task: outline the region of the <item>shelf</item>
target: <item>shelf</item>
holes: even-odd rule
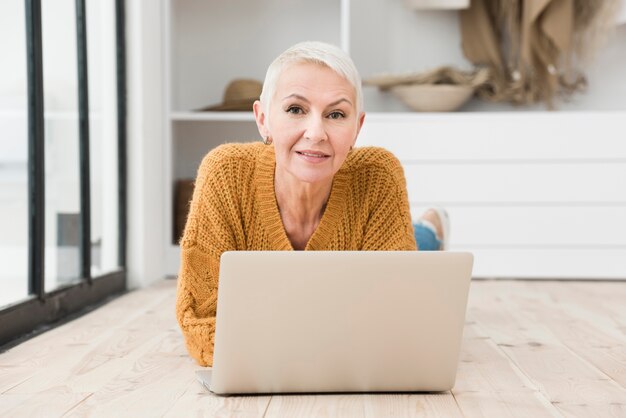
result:
[[[501,110],[503,111],[487,111],[429,112],[394,112],[366,111],[366,122],[371,121],[381,122],[386,121],[392,122],[397,121],[417,121],[427,119],[447,119],[452,118],[456,119],[473,118],[479,115],[482,117],[509,117],[535,119],[536,118],[545,118],[562,117],[569,114],[585,115],[594,114],[601,115],[621,113],[625,113],[624,111],[614,110],[585,110],[555,111],[551,112],[531,110],[517,111]],[[254,122],[254,116],[252,112],[217,112],[173,112],[169,114],[172,121],[213,121],[226,122],[230,121],[239,122]]]
[[[251,112],[235,111],[231,112],[213,111],[198,112],[186,111],[181,112],[170,112],[170,119],[173,121],[254,121],[254,114]]]
[[[342,36],[341,15],[342,7],[347,10],[343,0],[321,0],[317,1],[299,0],[281,1],[271,0],[191,1],[169,0],[169,33],[167,39],[170,49],[166,59],[170,69],[170,109],[191,109],[200,108],[210,104],[222,102],[225,89],[234,78],[249,78],[263,80],[267,67],[274,58],[297,41],[316,40],[339,44]]]
[[[499,119],[525,119],[531,122],[538,120],[549,120],[563,118],[567,118],[573,116],[582,116],[586,117],[590,116],[605,117],[619,116],[626,117],[626,111],[620,110],[578,110],[546,111],[528,110],[524,111],[506,110],[500,110],[498,111],[468,111],[446,112],[378,112],[374,111],[366,113],[365,126],[370,122],[395,122],[404,121],[408,122],[412,121],[416,122],[426,120],[467,120],[482,119],[482,120],[494,118]]]

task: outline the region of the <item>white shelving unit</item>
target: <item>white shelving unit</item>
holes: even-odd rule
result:
[[[174,122],[183,121],[220,121],[239,122],[254,121],[254,116],[252,112],[231,112],[170,112],[170,120]]]
[[[404,164],[413,216],[429,205],[445,205],[453,219],[452,250],[471,250],[476,256],[475,277],[626,278],[626,155],[625,127],[626,94],[605,99],[599,95],[610,91],[625,92],[626,55],[620,45],[626,40],[624,25],[588,75],[599,82],[595,91],[562,106],[562,112],[546,112],[539,106],[523,110],[476,102],[458,113],[436,114],[414,114],[392,97],[373,88],[364,88],[366,119],[359,144],[381,146],[392,150]],[[221,102],[224,87],[234,78],[263,78],[270,61],[294,42],[311,39],[335,43],[349,51],[364,78],[379,73],[423,70],[441,65],[469,66],[462,54],[456,12],[415,12],[405,8],[403,0],[331,0],[311,1],[248,0],[198,2],[190,0],[165,0],[165,60],[164,71],[166,96],[164,113],[165,147],[166,273],[174,276],[178,270],[180,253],[171,235],[174,181],[193,177],[204,154],[222,142],[260,140],[251,112],[196,112],[189,110]]]

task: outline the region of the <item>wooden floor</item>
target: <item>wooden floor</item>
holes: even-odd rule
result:
[[[187,355],[174,316],[175,281],[167,280],[149,288],[129,293],[82,317],[25,342],[0,355],[0,417],[75,416],[134,417],[155,416],[179,417],[194,416],[296,417],[323,416],[412,417],[416,416],[517,417],[568,416],[587,417],[626,417],[626,283],[487,281],[473,281],[471,288],[467,319],[456,385],[450,393],[417,395],[393,394],[218,397],[210,394],[195,380],[194,371],[200,369]]]

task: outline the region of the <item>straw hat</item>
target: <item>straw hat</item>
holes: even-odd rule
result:
[[[254,101],[259,99],[262,89],[262,84],[260,81],[252,79],[233,79],[227,86],[224,93],[222,103],[205,107],[197,110],[200,111],[251,111]]]

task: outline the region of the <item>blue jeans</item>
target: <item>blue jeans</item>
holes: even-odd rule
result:
[[[414,230],[414,234],[417,245],[418,250],[423,251],[436,251],[440,249],[442,242],[436,238],[436,233],[430,226],[418,221],[413,224]]]

